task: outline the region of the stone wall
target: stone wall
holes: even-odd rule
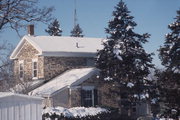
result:
[[[45,97],[42,102],[42,107],[52,107],[53,105],[53,99],[48,97]]]
[[[87,66],[87,60],[89,59],[91,60],[92,58],[75,57],[53,57],[45,56],[44,59],[44,75],[46,80],[48,80],[55,77],[65,71],[69,69],[75,68],[79,68]]]
[[[18,59],[14,60],[14,75],[17,81],[18,79],[19,81],[19,62],[22,61],[23,61],[24,67],[24,76],[23,80],[26,81],[32,80],[32,61],[33,59],[37,59],[38,61],[38,79],[40,78],[44,78],[44,74],[43,70],[45,70],[41,68],[43,68],[43,59],[42,55],[40,58],[37,54],[39,53],[30,43],[26,41],[23,46],[19,52],[17,56]]]
[[[81,91],[83,86],[94,86],[94,88],[98,90],[98,100],[98,104],[100,102],[100,98],[102,97],[99,96],[100,92],[99,94],[100,91],[97,89],[99,89],[100,82],[99,79],[96,78],[96,75],[93,76],[85,81],[83,83],[76,87],[72,88],[71,93],[70,101],[71,105],[69,106],[74,107],[82,106],[81,105]]]
[[[113,83],[106,82],[104,81],[102,82],[101,83],[98,89],[100,98],[99,97],[100,101],[100,105],[105,106],[111,107],[118,108],[120,103],[120,96],[117,95],[115,91],[119,90],[117,88],[116,90],[116,86],[115,88]]]
[[[69,89],[67,88],[63,90],[52,95],[51,99],[53,100],[53,103],[51,107],[59,106],[68,108],[69,106]]]
[[[73,107],[81,106],[81,88],[74,88],[76,89],[71,89],[70,103],[70,106]]]
[[[71,88],[66,88],[64,91],[58,92],[55,94],[50,98],[51,102],[48,101],[46,106],[51,106],[49,107],[56,106],[71,107],[76,107],[81,106],[81,91],[84,86],[94,86],[98,93],[98,106],[106,106],[110,107],[119,108],[120,102],[120,97],[115,93],[113,92],[117,90],[112,83],[109,83],[101,80],[95,77],[97,76],[95,75],[85,81],[81,84],[77,86],[75,86]],[[50,103],[52,104],[49,104]]]
[[[74,87],[71,91],[71,101],[70,99],[71,103],[71,107],[74,107],[81,106],[81,90],[83,86],[94,86],[98,93],[98,105],[101,106],[106,106],[111,107],[118,108],[120,103],[119,100],[120,102],[120,96],[119,96],[115,93],[113,92],[116,90],[115,86],[114,88],[112,83],[109,83],[101,80],[95,77],[97,76],[95,75],[93,76],[84,82],[75,89]]]
[[[16,80],[19,80],[19,61],[24,61],[24,79],[25,81],[32,80],[32,61],[33,59],[37,59],[38,61],[38,79],[50,80],[68,69],[77,68],[88,66],[92,66],[94,65],[93,62],[94,58],[76,57],[60,57],[42,56],[38,56],[38,52],[39,53],[30,43],[26,41],[17,56],[18,59],[15,59],[14,62],[14,75]]]
[[[44,57],[42,56],[38,56],[38,79],[44,79]]]

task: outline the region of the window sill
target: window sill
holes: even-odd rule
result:
[[[39,78],[37,77],[33,77],[32,80],[37,80]]]

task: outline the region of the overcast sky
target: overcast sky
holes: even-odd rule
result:
[[[163,44],[164,40],[164,35],[169,32],[168,27],[167,29],[168,24],[173,22],[176,15],[176,11],[180,8],[180,0],[124,0],[128,8],[131,12],[130,14],[135,17],[134,19],[137,24],[135,31],[139,33],[145,33],[147,32],[151,34],[151,37],[146,45],[144,45],[145,48],[149,53],[154,52],[155,54],[153,62],[156,66],[161,67],[160,63],[157,50],[159,46]],[[76,0],[78,22],[83,30],[83,34],[87,37],[91,37],[106,38],[107,34],[104,32],[104,28],[108,26],[107,22],[112,18],[112,12],[119,1],[120,0]],[[55,6],[55,10],[52,15],[59,20],[61,25],[61,29],[63,30],[63,36],[69,36],[73,26],[74,0],[39,0],[39,6]],[[9,29],[7,29],[0,34],[0,40],[6,40],[16,46],[20,39],[15,32]],[[44,24],[35,24],[35,35],[48,35],[44,31],[48,26]],[[21,35],[27,34],[26,30],[22,30]]]

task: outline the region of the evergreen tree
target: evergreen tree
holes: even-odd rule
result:
[[[51,23],[49,24],[48,29],[45,30],[45,32],[46,32],[51,36],[61,36],[62,31],[60,27],[59,21],[56,19]]]
[[[178,13],[176,14],[178,14],[176,18],[175,17],[176,21],[168,26],[168,27],[171,31],[170,33],[166,34],[165,42],[163,46],[162,45],[159,51],[160,51],[160,58],[162,62],[162,66],[163,64],[168,70],[176,72],[174,71],[180,71],[180,10],[176,12]]]
[[[104,29],[108,35],[107,40],[104,40],[104,48],[98,52],[97,56],[96,67],[100,69],[101,70],[100,74],[100,78],[105,80],[108,81],[114,81],[120,86],[119,90],[123,86],[128,89],[128,93],[127,95],[130,101],[138,100],[138,101],[146,99],[150,97],[150,92],[154,92],[149,88],[153,86],[151,86],[151,81],[150,81],[146,78],[147,76],[150,72],[149,68],[153,68],[152,59],[151,54],[146,53],[146,52],[143,48],[142,44],[146,43],[150,35],[147,33],[141,35],[133,31],[134,27],[137,25],[134,21],[132,16],[130,16],[130,12],[127,7],[125,3],[121,0],[117,5],[115,8],[115,11],[113,11],[113,17],[111,21],[109,21],[108,28]]]
[[[164,115],[167,115],[171,117],[177,118],[180,114],[180,72],[180,10],[178,10],[177,13],[177,15],[174,22],[167,27],[172,31],[166,35],[164,45],[160,47],[159,52],[159,56],[162,62],[162,66],[163,64],[165,66],[165,70],[159,74],[159,88],[161,92],[161,99],[165,106],[164,107]]]
[[[75,24],[75,26],[71,32],[71,36],[74,37],[81,37],[85,36],[81,33],[83,32],[78,23],[76,26]]]

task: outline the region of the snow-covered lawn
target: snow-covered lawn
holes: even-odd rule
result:
[[[87,108],[83,107],[77,107],[71,108],[67,109],[69,108],[58,107],[52,108],[54,107],[49,107],[43,110],[43,114],[49,113],[51,115],[55,113],[55,114],[60,115],[62,114],[63,115],[66,117],[77,117],[77,116],[81,118],[82,117],[88,116],[89,115],[94,116],[98,114],[106,112],[106,113],[109,112],[108,110],[103,108],[97,107],[98,108],[92,107]]]

